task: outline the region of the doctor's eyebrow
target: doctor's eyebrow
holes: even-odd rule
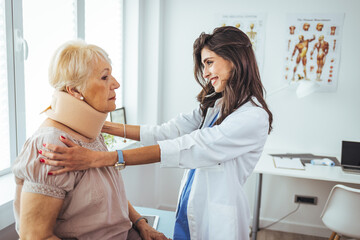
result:
[[[203,58],[202,65],[203,65],[209,60],[210,60],[214,57],[209,57],[204,59]]]

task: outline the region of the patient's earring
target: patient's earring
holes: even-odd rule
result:
[[[83,95],[82,97],[81,95],[80,100],[83,101],[84,99]]]

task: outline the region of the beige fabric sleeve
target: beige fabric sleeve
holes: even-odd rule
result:
[[[75,180],[77,172],[71,172],[55,176],[48,175],[48,172],[57,168],[58,167],[49,166],[42,163],[39,160],[44,157],[38,153],[39,149],[44,149],[43,143],[48,143],[65,146],[59,139],[60,132],[53,128],[47,128],[34,135],[26,141],[21,152],[15,162],[12,169],[15,176],[18,182],[23,182],[23,186],[22,191],[42,194],[53,197],[63,199],[66,193],[74,188]],[[61,133],[67,137],[65,133]]]

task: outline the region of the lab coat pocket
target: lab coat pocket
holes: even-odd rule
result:
[[[226,205],[217,203],[213,203],[209,202],[209,239],[214,240],[221,240],[225,239],[230,240],[238,240],[237,227],[236,225],[237,221],[236,209],[235,206]]]

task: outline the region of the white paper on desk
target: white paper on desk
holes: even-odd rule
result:
[[[304,165],[301,162],[300,158],[287,158],[273,157],[274,164],[276,168],[296,169],[303,170],[305,169]]]

